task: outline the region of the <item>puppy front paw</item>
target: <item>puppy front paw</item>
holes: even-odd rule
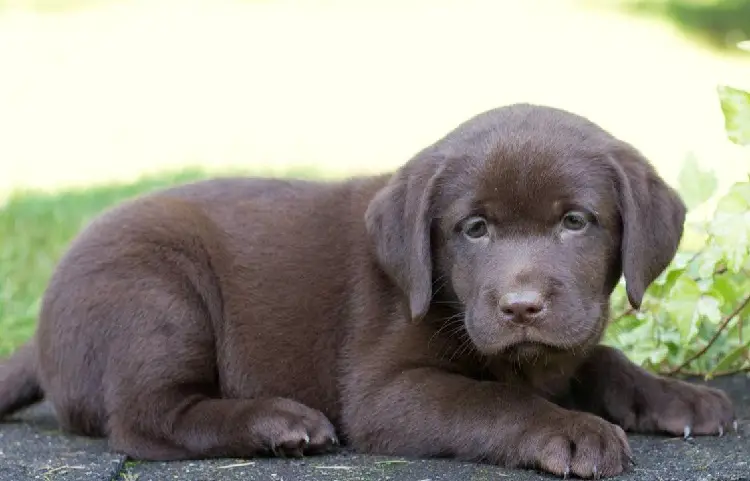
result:
[[[334,427],[324,414],[319,411],[289,399],[274,399],[266,401],[265,405],[253,413],[250,433],[254,443],[265,447],[265,451],[278,457],[299,457],[312,454],[322,454],[333,450],[339,443]]]
[[[523,450],[533,462],[528,463],[549,472],[567,478],[570,474],[582,478],[600,478],[618,475],[627,470],[632,459],[632,455],[626,435],[622,428],[594,415],[576,412],[565,412],[562,418],[548,422],[538,424],[536,428],[529,430]]]
[[[630,396],[622,396],[614,402],[620,405],[610,407],[610,413],[618,413],[613,420],[629,431],[648,433],[664,433],[687,438],[694,435],[722,435],[736,426],[734,409],[731,401],[725,393],[720,390],[675,379],[658,378],[653,382],[635,386]]]

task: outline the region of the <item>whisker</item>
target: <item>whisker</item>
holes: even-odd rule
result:
[[[432,295],[431,297],[431,301],[436,297],[440,290],[441,290],[447,285],[448,281],[449,280],[447,275],[442,275],[433,281],[433,286],[439,283],[441,284],[437,287],[433,289]]]
[[[457,349],[455,350],[453,354],[449,360],[449,362],[453,362],[454,358],[463,356],[467,348],[471,348],[469,339],[463,339],[461,343]]]
[[[441,300],[436,300],[432,303],[436,304],[452,306],[464,308],[464,304],[463,303],[459,301]]]
[[[428,346],[442,333],[446,333],[450,336],[452,336],[459,332],[463,329],[463,325],[464,313],[459,312],[442,320],[440,326],[432,335],[428,341]]]

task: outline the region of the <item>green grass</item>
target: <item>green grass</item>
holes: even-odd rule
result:
[[[686,34],[715,48],[736,51],[735,44],[740,41],[747,40],[750,35],[750,0],[638,0],[630,2],[630,10],[634,13],[642,15],[660,16],[673,23]]]
[[[178,183],[196,180],[208,176],[203,171],[189,170],[180,172],[145,178],[130,184],[115,184],[51,194],[36,192],[19,192],[11,196],[7,203],[0,209],[0,355],[5,355],[29,337],[35,328],[41,296],[56,263],[69,243],[85,224],[104,209],[129,197]]]
[[[77,233],[94,217],[107,208],[125,199],[157,189],[218,175],[235,174],[312,178],[325,178],[338,177],[336,173],[324,171],[300,165],[282,172],[275,169],[256,169],[251,172],[239,171],[209,172],[198,169],[192,169],[152,176],[143,177],[135,182],[108,184],[53,193],[22,191],[14,193],[0,209],[0,356],[6,355],[32,335],[35,327],[42,294],[57,262]]]

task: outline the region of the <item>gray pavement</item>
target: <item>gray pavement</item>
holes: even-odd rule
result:
[[[496,480],[539,481],[557,478],[527,470],[508,470],[492,466],[443,460],[421,460],[359,455],[346,451],[333,455],[307,458],[300,460],[262,459],[244,460],[226,459],[206,461],[159,463],[131,462],[116,454],[110,453],[104,441],[64,435],[60,432],[48,406],[42,404],[23,413],[14,421],[0,424],[0,481],[40,480],[45,481],[160,481],[164,480],[209,481],[356,481],[393,480],[413,481]],[[698,438],[688,441],[664,437],[630,436],[631,443],[638,465],[630,472],[615,479],[628,481],[750,481],[750,377],[735,376],[716,380],[710,383],[727,390],[736,404],[740,418],[739,431],[721,438]]]

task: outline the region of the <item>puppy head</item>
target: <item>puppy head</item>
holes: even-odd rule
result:
[[[620,276],[624,273],[629,301],[638,309],[646,289],[672,260],[681,239],[686,208],[678,196],[632,146],[620,141],[586,119],[558,109],[524,104],[492,110],[474,117],[410,160],[373,199],[364,217],[380,265],[407,297],[413,319],[425,317],[434,299],[450,300],[464,315],[465,330],[479,351],[485,354],[530,353],[543,349],[572,349],[598,342],[606,325],[609,298]]]

